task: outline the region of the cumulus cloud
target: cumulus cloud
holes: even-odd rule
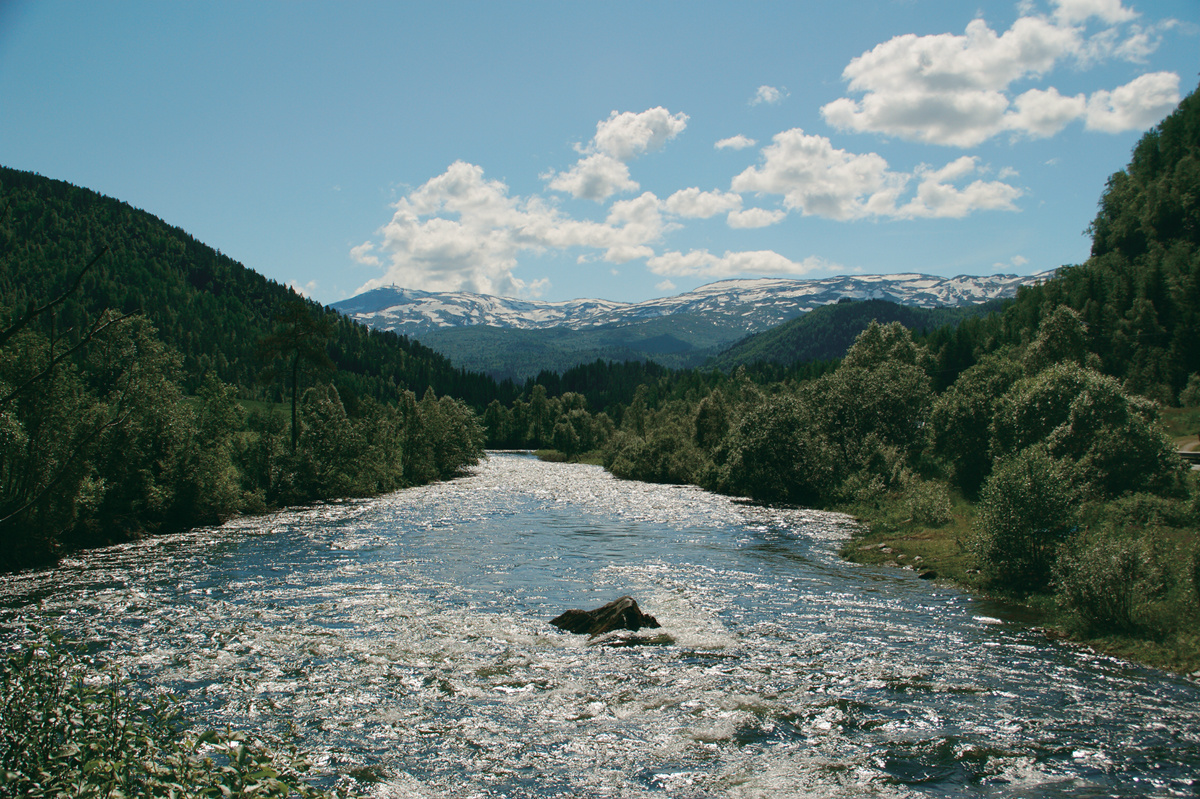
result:
[[[289,287],[298,294],[306,298],[310,298],[316,291],[318,287],[318,282],[315,280],[302,284],[295,281],[288,282]]]
[[[359,244],[350,253],[361,262],[374,257],[379,264],[386,257],[385,274],[359,287],[359,292],[390,283],[436,291],[464,290],[497,295],[530,296],[545,285],[527,282],[514,275],[520,253],[583,248],[601,251],[606,261],[617,264],[653,255],[650,245],[672,227],[663,218],[659,201],[652,193],[612,204],[603,222],[572,219],[538,197],[512,197],[503,181],[485,179],[482,167],[460,161],[398,201],[391,219],[380,231],[381,241]]]
[[[727,223],[731,228],[740,229],[748,229],[765,227],[781,221],[786,215],[785,211],[777,209],[771,210],[760,208],[750,208],[731,211],[727,217]]]
[[[657,107],[640,113],[613,111],[608,119],[598,123],[596,134],[589,149],[606,153],[624,162],[647,152],[659,149],[685,129],[689,117],[684,113],[672,114],[665,108]]]
[[[758,87],[758,88],[750,101],[750,105],[769,104],[778,104],[787,94],[786,90],[781,88],[765,85]]]
[[[779,274],[802,275],[815,271],[836,269],[836,265],[815,257],[796,262],[771,250],[734,252],[728,251],[719,256],[711,253],[707,250],[691,250],[687,254],[677,251],[666,252],[647,261],[648,268],[656,274],[668,276],[716,278],[727,278],[740,275],[759,274]]]
[[[688,218],[709,218],[719,214],[739,210],[743,202],[739,194],[717,191],[704,192],[694,187],[680,190],[668,197],[664,204],[667,211],[677,216]]]
[[[926,167],[918,169],[914,175],[918,182],[915,195],[909,202],[895,210],[891,215],[902,218],[960,218],[978,210],[1018,210],[1014,202],[1021,194],[1019,189],[999,181],[975,180],[960,189],[953,184],[977,172],[977,159],[964,156],[937,170]]]
[[[1091,125],[1093,101],[1099,108],[1113,96],[1141,86],[1144,76],[1112,92],[1098,92],[1090,98],[1061,95],[1055,88],[1033,89],[1012,98],[1008,89],[1018,80],[1039,79],[1067,60],[1080,66],[1106,58],[1142,59],[1158,45],[1148,30],[1127,24],[1137,15],[1116,0],[1059,0],[1051,17],[1028,14],[1017,19],[1009,30],[998,35],[981,18],[969,22],[963,35],[900,35],[851,60],[842,73],[851,91],[862,95],[858,100],[843,96],[820,109],[828,123],[843,130],[879,133],[932,144],[970,148],[1003,133],[1040,137],[1054,135],[1075,119],[1087,119],[1089,128],[1108,131],[1137,129],[1154,123],[1179,102],[1178,90],[1164,91],[1166,80],[1156,77],[1154,98],[1135,112],[1132,103],[1123,99],[1102,125]],[[1110,27],[1088,36],[1085,24],[1096,20]]]
[[[1117,24],[1130,21],[1138,17],[1137,12],[1123,7],[1121,0],[1057,0],[1057,7],[1054,13],[1054,18],[1068,24],[1076,24],[1084,22],[1094,17],[1110,24]]]
[[[615,193],[636,191],[640,185],[630,177],[628,166],[621,161],[605,153],[596,153],[579,160],[572,168],[565,172],[549,175],[548,187],[553,190],[565,192],[577,198],[603,201]]]
[[[636,191],[640,185],[630,177],[627,162],[638,156],[661,148],[686,128],[688,116],[682,113],[672,114],[665,108],[657,107],[640,113],[613,111],[607,119],[597,123],[596,134],[589,143],[577,145],[576,149],[583,157],[566,172],[549,171],[541,176],[552,190],[567,193],[577,198],[604,201],[614,194]]]
[[[369,241],[351,248],[350,253],[353,260],[364,265],[377,266],[381,265],[380,259],[372,253],[376,246],[374,242]]]
[[[750,148],[757,144],[756,140],[745,136],[741,134],[740,134],[717,141],[714,145],[714,149],[731,149],[738,150]]]
[[[1158,72],[1144,75],[1113,91],[1096,91],[1088,100],[1086,106],[1086,128],[1112,133],[1146,128],[1156,124],[1179,103],[1179,76],[1173,73]]]
[[[771,145],[763,148],[763,162],[736,175],[731,184],[733,191],[781,195],[786,208],[810,215],[846,220],[874,217],[903,218],[964,216],[976,210],[1016,210],[1015,202],[1021,191],[1001,181],[976,180],[962,189],[954,184],[979,170],[976,159],[963,157],[938,170],[923,166],[912,174],[892,171],[883,157],[875,153],[857,154],[834,148],[828,138],[807,134],[798,128],[776,134]],[[907,203],[900,202],[915,181],[915,193]]]
[[[845,220],[869,216],[868,207],[885,194],[895,199],[903,185],[903,179],[888,175],[886,161],[878,154],[856,155],[834,148],[828,138],[806,135],[799,127],[775,135],[772,144],[764,148],[762,166],[751,167],[734,177],[731,184],[733,191],[783,195],[785,207],[802,213]]]

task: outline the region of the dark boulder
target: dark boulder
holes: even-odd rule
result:
[[[644,628],[661,628],[660,624],[653,616],[643,613],[634,599],[628,596],[624,596],[599,608],[589,611],[572,609],[551,620],[551,624],[567,632],[597,636],[617,630],[637,631]]]

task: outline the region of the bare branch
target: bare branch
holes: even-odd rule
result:
[[[66,298],[77,290],[86,274],[109,250],[105,245],[79,273],[71,286],[64,292],[56,298],[40,307],[30,310],[23,318],[6,329],[0,332],[0,348],[4,345],[11,337],[27,326],[37,317],[61,304]]]
[[[76,443],[72,452],[56,476],[51,480],[31,499],[18,509],[0,519],[0,528],[41,501],[69,472],[68,466],[76,459],[84,447],[105,431],[122,424],[128,419],[132,411],[128,411],[123,415],[112,419],[94,429],[81,440]]]
[[[115,318],[99,317],[88,332],[74,345],[67,350],[55,356],[44,369],[0,399],[0,406],[8,402],[37,382],[50,374],[58,364],[92,341],[94,337],[108,328],[136,315],[135,311]]]

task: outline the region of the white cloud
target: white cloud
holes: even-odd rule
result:
[[[717,191],[703,192],[696,187],[678,190],[663,203],[667,211],[677,216],[689,218],[709,218],[716,215],[740,209],[743,202],[739,194]]]
[[[1138,17],[1137,12],[1123,7],[1121,0],[1057,0],[1054,18],[1068,24],[1076,24],[1085,22],[1090,18],[1094,17],[1110,24],[1117,24],[1130,21]]]
[[[372,266],[377,266],[381,265],[380,259],[371,253],[375,248],[375,243],[369,241],[351,248],[350,253],[352,259],[359,263]]]
[[[1137,16],[1117,0],[1060,0],[1052,18],[1028,14],[1017,19],[1009,30],[997,35],[981,18],[969,22],[963,35],[944,34],[921,36],[910,34],[895,37],[851,60],[842,73],[851,91],[863,94],[860,99],[839,98],[821,107],[825,120],[839,129],[884,134],[927,143],[970,148],[1003,133],[1042,137],[1054,135],[1075,119],[1091,118],[1091,102],[1104,103],[1109,92],[1097,92],[1090,101],[1081,96],[1062,96],[1054,87],[1027,90],[1017,98],[1009,97],[1009,88],[1018,80],[1039,79],[1068,59],[1080,66],[1111,57],[1140,61],[1158,45],[1146,29],[1110,27],[1088,37],[1083,23],[1096,19],[1110,26],[1120,26]],[[1124,115],[1116,111],[1111,117],[1144,120],[1166,106],[1159,94],[1143,113]],[[1114,130],[1118,128],[1088,123],[1091,129]],[[1161,114],[1144,124],[1154,124]]]
[[[765,227],[779,222],[786,216],[786,212],[778,209],[772,210],[760,208],[751,208],[731,211],[727,217],[727,223],[731,228],[740,229],[748,229]]]
[[[827,138],[807,135],[798,127],[775,135],[772,144],[762,149],[763,165],[749,168],[732,179],[731,187],[734,191],[783,195],[786,207],[808,214],[843,220],[858,218],[870,215],[867,207],[875,196],[886,193],[895,198],[904,180],[888,176],[886,161],[877,154],[855,155],[834,148]]]
[[[1086,128],[1112,133],[1147,128],[1157,123],[1179,103],[1179,76],[1173,73],[1158,72],[1143,75],[1111,92],[1103,91],[1094,92],[1086,104]]]
[[[576,149],[583,157],[566,172],[548,171],[540,176],[551,190],[564,192],[578,198],[602,201],[617,193],[637,191],[639,184],[631,178],[626,162],[638,156],[661,148],[686,128],[688,116],[682,113],[672,114],[665,108],[658,107],[639,113],[613,111],[607,119],[597,123],[596,134],[588,144],[576,145]]]
[[[834,270],[836,266],[816,257],[811,257],[801,262],[795,262],[771,250],[757,251],[726,252],[721,257],[704,250],[693,250],[685,254],[678,251],[669,251],[648,260],[647,265],[653,273],[666,276],[723,278],[753,274],[778,274],[801,275],[821,270]]]
[[[597,131],[588,150],[604,152],[622,161],[627,161],[644,153],[659,149],[685,129],[689,117],[684,113],[672,114],[665,108],[657,107],[640,113],[612,111],[608,119],[597,123]]]
[[[553,190],[568,193],[577,198],[603,201],[615,193],[635,191],[639,188],[639,184],[631,179],[627,165],[605,153],[595,153],[579,160],[571,169],[562,173],[548,173],[542,177],[549,179],[548,187]]]
[[[359,288],[359,292],[390,283],[436,291],[464,290],[496,295],[529,296],[545,287],[544,282],[527,283],[514,275],[520,253],[582,248],[602,251],[605,260],[617,264],[653,255],[650,245],[672,227],[662,219],[659,199],[649,192],[633,199],[612,203],[604,223],[572,219],[538,197],[511,197],[504,182],[485,179],[480,166],[460,161],[396,202],[393,218],[380,230],[381,242],[368,242],[352,249],[361,257],[377,250],[387,257],[386,273]]]
[[[293,281],[289,282],[289,287],[298,294],[306,298],[311,298],[318,288],[318,282],[314,280],[304,284]]]
[[[738,134],[734,136],[719,140],[714,145],[714,149],[731,149],[740,150],[752,147],[757,143],[755,139],[752,139],[741,134]]]
[[[975,181],[961,189],[953,184],[979,169],[975,158],[963,157],[938,170],[924,167],[911,174],[892,171],[885,160],[877,153],[857,154],[834,148],[828,138],[806,134],[799,128],[776,134],[772,144],[764,148],[762,165],[746,169],[732,180],[733,191],[783,195],[785,207],[802,213],[840,220],[868,218],[960,217],[977,210],[1016,210],[1014,202],[1021,195],[1019,190],[1001,181]],[[914,197],[904,205],[899,204],[913,180],[917,183]]]
[[[668,279],[660,282],[655,285],[656,290],[663,291],[674,291],[678,286]]]
[[[781,88],[765,85],[761,85],[756,91],[749,104],[753,106],[761,104],[778,104],[787,94],[786,90]]]
[[[1021,194],[1020,190],[1002,182],[977,180],[960,189],[952,183],[978,171],[976,159],[964,156],[938,170],[920,169],[915,173],[919,181],[915,197],[909,202],[895,211],[894,216],[905,218],[960,218],[978,210],[998,210],[1017,211],[1015,201]]]
[[[993,268],[999,270],[1003,270],[1011,268],[1019,269],[1029,263],[1029,259],[1021,255],[1014,255],[1008,262],[998,261],[993,263]]]
[[[1031,89],[1016,98],[1014,102],[1015,110],[1008,113],[1005,126],[1011,129],[1022,131],[1034,136],[1047,137],[1055,135],[1070,123],[1084,114],[1087,103],[1083,95],[1065,97],[1052,87],[1048,90]]]

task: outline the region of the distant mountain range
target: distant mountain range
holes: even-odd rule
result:
[[[573,330],[608,325],[626,325],[682,314],[701,314],[743,333],[756,332],[789,320],[817,307],[846,299],[861,300],[872,299],[925,308],[964,306],[1015,295],[1017,287],[1043,281],[1053,275],[1052,271],[1030,276],[1009,275],[940,277],[918,274],[844,276],[807,280],[785,279],[722,280],[680,295],[634,303],[587,299],[553,302],[514,299],[462,292],[437,293],[396,287],[379,288],[333,304],[333,308],[370,326],[416,337],[433,330],[480,325],[501,328],[529,329],[568,328]]]
[[[439,293],[393,287],[375,289],[334,304],[333,308],[371,327],[407,335],[449,357],[456,366],[502,378],[525,379],[544,369],[559,371],[593,360],[654,360],[673,367],[698,366],[740,340],[806,314],[816,308],[846,300],[878,300],[922,308],[958,308],[1014,296],[1018,287],[1047,280],[1054,272],[1025,276],[1010,275],[941,277],[917,274],[846,276],[806,280],[784,279],[722,280],[676,296],[634,303],[589,299],[554,302],[520,300],[461,292]]]

